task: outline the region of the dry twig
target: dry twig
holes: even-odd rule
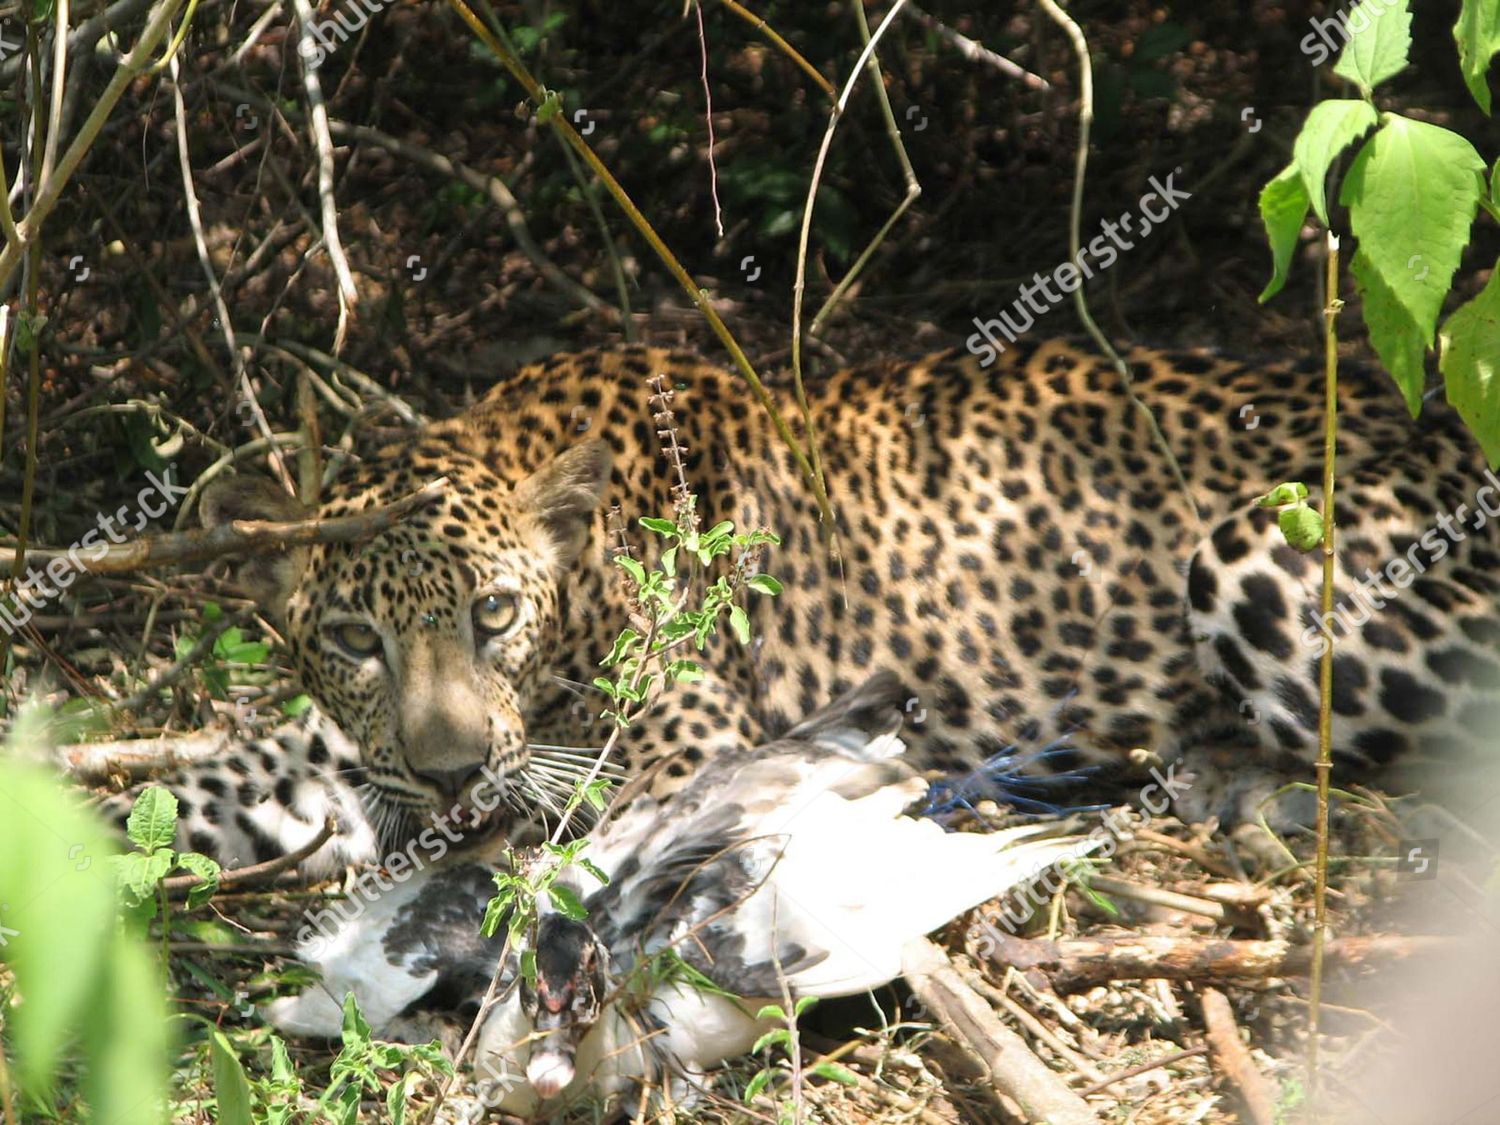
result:
[[[1276,1101],[1265,1078],[1256,1066],[1245,1043],[1241,1040],[1231,1005],[1227,997],[1215,988],[1202,989],[1201,1001],[1208,1040],[1215,1060],[1239,1090],[1249,1115],[1251,1125],[1275,1125],[1277,1120]]]

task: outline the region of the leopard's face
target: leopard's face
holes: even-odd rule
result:
[[[435,500],[399,523],[363,541],[315,545],[284,569],[278,612],[301,682],[317,704],[361,749],[365,802],[385,836],[447,818],[460,825],[504,823],[508,809],[528,812],[548,797],[528,768],[527,724],[552,676],[560,639],[564,583],[587,534],[609,460],[595,448],[574,449],[531,477],[512,485],[466,454],[423,444],[344,472],[328,491],[337,498],[316,511],[319,518],[346,516],[388,504],[441,476],[450,482]]]

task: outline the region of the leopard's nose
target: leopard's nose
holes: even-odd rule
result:
[[[430,767],[413,769],[417,776],[433,784],[445,798],[456,800],[480,778],[480,770],[478,765],[465,764],[457,767],[448,768]]]

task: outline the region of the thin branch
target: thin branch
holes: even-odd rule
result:
[[[69,0],[56,0],[56,7],[52,23],[54,44],[51,93],[48,117],[47,131],[39,181],[45,181],[51,174],[55,161],[59,137],[61,132],[63,103],[66,90],[65,81],[67,70],[67,30],[69,18]]]
[[[118,65],[79,131],[62,156],[52,174],[38,186],[35,199],[24,218],[16,225],[17,241],[7,242],[0,254],[0,291],[4,291],[21,263],[23,251],[37,236],[41,227],[58,203],[63,189],[86,155],[127,87],[143,71],[155,49],[170,29],[171,19],[185,0],[160,0],[131,51]]]
[[[714,134],[712,97],[708,74],[709,53],[703,19],[701,0],[691,0],[696,19],[701,60],[701,82],[705,97],[705,119],[707,135],[706,155],[710,173],[710,194],[713,204],[717,237],[722,239],[724,235],[722,212],[718,192],[718,178],[714,152],[715,140]]]
[[[1044,91],[1052,88],[1050,83],[1038,75],[1026,70],[1008,58],[991,50],[974,40],[960,33],[914,5],[907,5],[907,15],[917,20],[944,40],[968,61],[982,63],[1020,81],[1029,88]]]
[[[812,413],[806,394],[801,359],[801,325],[808,245],[817,191],[837,124],[867,63],[872,61],[876,45],[904,5],[905,0],[896,0],[862,50],[830,114],[814,167],[804,208],[797,252],[797,269],[793,292],[791,355],[795,396],[802,413],[812,471],[818,488],[826,490]],[[831,521],[824,524],[825,533],[836,545],[836,529]],[[877,83],[880,75],[876,66],[875,73]]]
[[[815,499],[823,523],[832,528],[833,515],[828,496],[811,463],[747,356],[713,305],[707,291],[698,286],[605,165],[572,126],[566,113],[551,113],[549,121],[601,181],[634,226],[696,306],[727,351],[792,456]],[[523,87],[536,106],[544,106],[553,95],[541,86],[515,54],[508,50],[463,0],[448,0],[451,7]]]
[[[1079,60],[1080,86],[1079,131],[1069,229],[1069,258],[1076,263],[1081,257],[1081,219],[1094,101],[1092,65],[1087,42],[1079,26],[1055,0],[1038,0],[1041,6],[1067,35]],[[1096,344],[1112,362],[1121,377],[1126,394],[1141,415],[1188,502],[1189,513],[1201,531],[1202,522],[1197,505],[1178,460],[1167,441],[1150,407],[1136,396],[1129,367],[1093,319],[1088,307],[1083,284],[1073,290],[1077,314]]]
[[[802,55],[771,27],[763,17],[758,16],[733,0],[721,0],[724,6],[732,13],[749,24],[762,34],[811,78],[824,92],[831,99],[836,98],[837,94],[836,88]]]
[[[173,54],[169,60],[176,125],[178,154],[184,189],[184,200],[200,264],[205,276],[242,399],[249,407],[262,439],[269,443],[269,461],[277,478],[289,494],[295,494],[291,478],[274,440],[268,421],[255,395],[218,278],[213,266],[203,226],[200,207],[192,172],[188,141],[188,131],[177,56]]]
[[[294,850],[264,862],[243,867],[221,871],[218,877],[218,888],[222,890],[263,881],[293,868],[316,852],[336,833],[338,825],[334,817],[328,816],[318,833],[306,843]],[[200,875],[188,874],[166,878],[162,882],[169,895],[183,895],[196,886],[206,881]]]
[[[327,111],[316,68],[311,61],[318,52],[302,50],[304,44],[312,46],[312,26],[316,16],[310,0],[293,0],[298,29],[298,53],[302,60],[304,90],[308,101],[310,127],[318,158],[317,165],[323,239],[336,275],[339,300],[339,312],[333,349],[335,354],[342,352],[347,335],[349,311],[358,301],[358,295],[343,248],[337,222],[337,208],[334,196],[334,158]]]
[[[884,84],[877,57],[873,53],[867,63],[888,136],[896,152],[902,171],[906,194],[836,286],[817,313],[808,329],[809,338],[817,339],[825,322],[834,312],[889,232],[921,194],[922,189],[905,148]],[[856,4],[854,10],[863,43],[868,45],[872,40],[863,4]]]
[[[200,562],[235,553],[271,553],[295,546],[358,541],[380,534],[419,508],[433,501],[449,484],[444,476],[391,503],[346,516],[288,521],[233,520],[212,528],[150,536],[111,546],[95,557],[88,556],[99,549],[27,547],[26,558],[42,562],[67,558],[78,572],[96,575],[126,574],[152,567]],[[15,550],[10,544],[0,544],[0,551]]]

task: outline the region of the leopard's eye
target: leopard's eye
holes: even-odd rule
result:
[[[504,592],[492,592],[480,598],[474,603],[472,615],[476,636],[484,638],[507,633],[518,621],[518,602],[514,595]]]
[[[332,626],[328,631],[337,645],[348,654],[356,659],[367,659],[378,654],[383,647],[380,633],[368,624],[357,622],[346,622]]]

